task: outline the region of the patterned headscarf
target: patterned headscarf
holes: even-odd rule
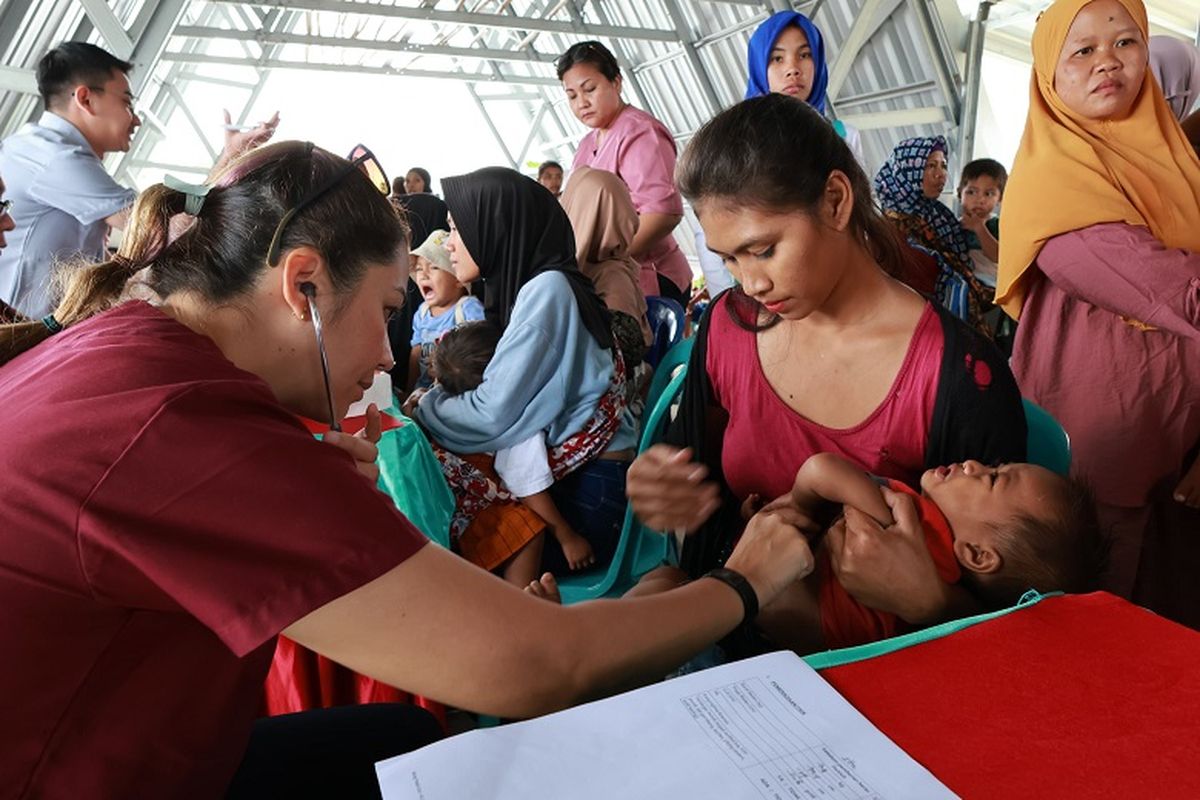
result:
[[[945,137],[940,136],[908,138],[899,143],[874,179],[874,189],[881,207],[886,215],[906,238],[909,244],[933,255],[939,265],[939,276],[935,293],[940,301],[958,315],[982,330],[987,330],[982,321],[982,311],[991,295],[974,277],[967,240],[961,224],[949,208],[938,200],[926,197],[923,188],[924,173],[928,159],[935,152],[949,153]]]
[[[897,145],[874,179],[875,192],[884,211],[892,211],[919,218],[933,229],[942,248],[967,260],[968,248],[960,222],[946,206],[938,200],[926,197],[923,190],[924,171],[929,157],[939,151],[948,156],[946,137],[938,136],[905,139]]]
[[[749,41],[747,62],[748,70],[748,84],[744,99],[770,94],[767,71],[773,46],[783,31],[793,25],[801,29],[808,41],[815,67],[812,87],[806,102],[824,115],[825,110],[828,75],[823,39],[819,29],[803,14],[793,11],[781,11],[772,15],[757,28]]]

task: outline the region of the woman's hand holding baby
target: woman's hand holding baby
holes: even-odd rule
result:
[[[913,499],[906,495],[884,488],[883,496],[896,521],[885,529],[869,515],[851,507],[845,508],[845,516],[828,531],[826,538],[832,565],[840,584],[859,602],[871,608],[891,613],[913,625],[923,625],[942,619],[952,600],[951,589],[939,579],[936,567],[925,543],[924,533]]]

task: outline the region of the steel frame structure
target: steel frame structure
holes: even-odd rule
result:
[[[141,169],[164,167],[193,174],[208,171],[199,164],[166,164],[155,155],[166,124],[178,114],[187,119],[204,155],[214,156],[218,145],[198,123],[186,100],[190,82],[227,86],[239,122],[244,120],[274,70],[314,70],[465,81],[485,124],[514,168],[547,158],[567,159],[584,130],[568,110],[554,71],[554,59],[573,42],[594,37],[611,46],[621,63],[630,99],[660,117],[682,142],[710,116],[741,97],[745,79],[745,45],[754,26],[773,11],[792,6],[814,17],[825,33],[830,67],[830,104],[836,115],[862,130],[869,168],[880,162],[895,139],[932,130],[949,135],[964,156],[972,153],[983,51],[1028,59],[1028,36],[1044,0],[982,0],[969,19],[949,0],[685,0],[0,0],[0,137],[39,113],[33,67],[44,49],[65,38],[94,41],[136,64],[131,80],[147,120],[128,153],[112,159],[117,175],[136,184]],[[1149,6],[1156,31],[1198,39],[1200,0],[1151,0]],[[522,130],[501,129],[489,109],[500,103],[517,105],[526,121]]]

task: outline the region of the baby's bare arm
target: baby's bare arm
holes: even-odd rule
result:
[[[822,453],[810,457],[798,471],[792,490],[792,502],[802,510],[808,511],[824,503],[833,503],[854,507],[868,514],[880,524],[886,526],[893,524],[894,520],[890,510],[882,495],[881,488],[864,470],[835,454]]]

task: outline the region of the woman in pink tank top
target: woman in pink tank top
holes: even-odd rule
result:
[[[899,241],[871,202],[870,183],[847,146],[818,113],[792,97],[772,95],[750,99],[722,113],[700,130],[682,155],[677,176],[683,194],[693,203],[711,249],[719,255],[740,283],[713,302],[693,351],[681,408],[664,443],[648,451],[629,470],[627,491],[640,518],[653,528],[691,530],[680,564],[694,576],[720,565],[740,531],[737,506],[751,493],[770,498],[784,494],[804,460],[818,452],[834,452],[875,474],[913,484],[924,469],[973,458],[985,462],[1024,460],[1026,431],[1021,401],[1013,376],[993,344],[893,277],[904,261]],[[847,537],[845,551],[834,562],[841,582],[863,603],[919,625],[941,618],[962,601],[940,581],[916,529],[897,535],[879,536]]]

